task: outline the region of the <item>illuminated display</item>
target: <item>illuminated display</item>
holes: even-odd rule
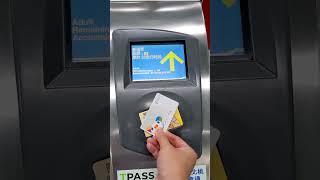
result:
[[[71,0],[71,23],[72,45],[72,62],[80,62],[87,61],[85,62],[100,61],[106,61],[109,56],[109,45],[110,41],[109,36],[109,1],[101,0],[89,1],[91,0]]]
[[[166,43],[150,44],[144,43],[146,44],[131,44],[131,69],[132,81],[146,81],[169,80],[182,80],[187,78],[186,60],[185,53],[185,48],[183,43]]]
[[[242,19],[241,14],[240,0],[213,0],[211,4],[211,18],[212,16],[211,25],[211,52],[216,56],[224,56],[241,55],[245,53],[245,49],[243,39]]]

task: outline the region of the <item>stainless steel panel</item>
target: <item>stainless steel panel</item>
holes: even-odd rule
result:
[[[204,19],[200,2],[111,2],[111,27],[110,31],[111,35],[115,29],[125,29],[129,28],[134,29],[140,28],[151,29],[159,29],[182,33],[191,35],[199,39],[200,43],[201,67],[202,72],[201,74],[202,92],[203,122],[202,155],[198,160],[197,164],[207,165],[207,177],[209,177],[210,169],[210,93],[209,54]],[[113,168],[111,178],[112,180],[116,175],[116,169],[130,169],[149,168],[156,167],[155,160],[151,157],[140,154],[124,149],[119,143],[119,132],[117,119],[116,106],[115,84],[113,74],[113,59],[111,59],[110,98],[110,132],[112,168]],[[112,40],[111,38],[111,53],[113,53]]]

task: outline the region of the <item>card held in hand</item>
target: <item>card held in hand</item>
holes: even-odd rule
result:
[[[168,130],[175,129],[180,127],[183,126],[183,122],[179,109],[177,109],[174,115],[173,119],[172,119],[170,124]],[[139,118],[142,124],[145,119],[145,118],[147,111],[143,111],[145,112],[140,112],[139,114]],[[150,137],[153,135],[151,134],[146,131],[144,131],[145,137]]]
[[[150,134],[154,135],[155,131],[159,128],[163,128],[163,130],[168,130],[168,128],[175,113],[179,105],[179,103],[159,93],[157,93],[149,109],[146,113],[146,116],[140,128]]]

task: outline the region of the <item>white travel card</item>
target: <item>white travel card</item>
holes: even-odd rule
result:
[[[140,128],[145,131],[153,135],[158,128],[163,128],[163,130],[167,130],[174,115],[179,105],[179,103],[159,93],[157,93],[149,109],[146,114],[145,120],[142,124]]]

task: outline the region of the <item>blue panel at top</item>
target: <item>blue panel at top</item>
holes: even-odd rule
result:
[[[184,44],[141,44],[137,45],[131,45],[131,63],[132,81],[147,81],[166,80],[187,79],[186,70],[186,62],[184,48]]]
[[[71,0],[71,12],[72,34],[72,57],[74,62],[85,61],[105,61],[108,56],[109,58],[109,28],[110,20],[109,15],[110,13],[109,0]]]
[[[211,0],[211,11],[210,9],[211,17],[211,52],[215,55],[225,56],[234,55],[244,54],[245,52],[243,40],[243,36],[240,4],[240,0]]]

